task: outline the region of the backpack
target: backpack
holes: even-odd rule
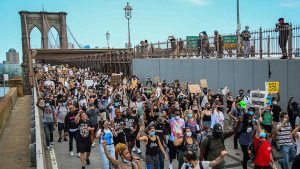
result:
[[[262,141],[259,141],[259,143],[256,149],[253,142],[249,147],[250,152],[250,156],[249,154],[251,160],[254,161],[256,158],[256,154],[260,147],[262,143]]]

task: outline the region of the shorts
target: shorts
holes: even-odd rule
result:
[[[58,123],[58,131],[60,131],[64,130],[65,126],[64,128],[64,123]]]
[[[126,144],[126,142],[124,134],[118,134],[118,136],[113,138],[114,141],[114,145],[117,145],[118,143],[122,143]]]
[[[78,152],[80,153],[91,152],[91,142],[80,142],[76,143],[78,144]]]
[[[126,133],[126,141],[129,142],[134,142],[136,140],[137,134],[136,133],[130,134],[131,133]]]
[[[169,159],[176,159],[177,149],[177,148],[178,147],[174,146],[174,142],[169,140],[168,142],[169,154]]]

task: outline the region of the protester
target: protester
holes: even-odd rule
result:
[[[142,169],[142,168],[139,161],[140,159],[137,157],[132,157],[130,152],[127,148],[125,144],[121,143],[117,144],[116,147],[116,153],[122,158],[118,160],[117,160],[112,156],[110,154],[107,148],[106,144],[107,144],[105,140],[102,142],[103,148],[104,146],[104,151],[106,156],[112,164],[112,166],[116,169]]]
[[[101,125],[101,127],[98,131],[95,137],[99,139],[100,146],[99,144],[100,150],[100,155],[102,162],[103,165],[102,166],[103,169],[109,169],[109,161],[106,156],[104,150],[103,146],[102,144],[104,140],[106,143],[106,147],[110,155],[111,156],[115,156],[115,151],[114,147],[113,136],[116,136],[116,133],[114,129],[109,127],[109,122],[106,120],[104,120]]]
[[[146,156],[145,154],[146,160],[146,169],[160,169],[160,164],[158,150],[160,150],[163,154],[166,160],[168,160],[167,154],[166,154],[159,138],[155,133],[155,127],[153,126],[148,126],[146,132],[147,132],[147,136],[140,136],[140,133],[138,133],[137,138],[137,140],[142,141],[144,141],[146,145]]]
[[[178,152],[179,150],[177,158],[178,162],[178,169],[179,167],[180,169],[184,162],[183,158],[184,154],[188,151],[191,151],[196,154],[197,152],[198,154],[198,145],[195,138],[192,137],[192,132],[190,128],[186,127],[183,132],[183,137],[177,138],[174,142],[174,146],[178,146]]]
[[[272,154],[271,153],[272,149],[271,145],[267,140],[267,134],[266,132],[261,130],[260,124],[262,121],[260,117],[260,120],[256,121],[256,129],[255,136],[253,142],[256,153],[255,160],[253,161],[254,165],[254,169],[271,169],[271,166],[276,169],[276,166],[273,160]],[[260,109],[259,111],[261,111]]]
[[[66,136],[67,134],[69,137],[69,151],[71,156],[73,156],[74,155],[73,150],[73,140],[75,140],[76,148],[76,154],[79,158],[78,152],[79,154],[79,150],[78,145],[76,140],[77,134],[78,126],[75,122],[75,118],[76,118],[78,112],[76,111],[74,106],[72,105],[70,106],[69,107],[69,112],[65,117],[65,126],[64,131]]]
[[[292,129],[291,125],[288,120],[288,114],[284,112],[281,112],[280,116],[281,122],[278,123],[277,126],[276,130],[277,134],[277,140],[281,149],[282,154],[284,155],[283,159],[279,161],[281,165],[282,169],[288,169],[289,167],[289,162],[293,160],[295,156],[296,152],[295,154],[294,144],[292,138]]]
[[[275,31],[278,32],[279,32],[279,36],[278,43],[282,51],[282,55],[284,55],[280,58],[283,59],[287,59],[287,48],[286,48],[289,35],[290,29],[290,25],[284,21],[284,18],[279,18],[278,21],[277,25],[276,23],[276,27]]]
[[[247,58],[249,57],[250,51],[250,42],[251,34],[249,30],[249,26],[245,26],[245,30],[241,32],[241,35],[240,35],[242,39],[243,49],[244,57]]]
[[[76,115],[75,122],[78,126],[77,142],[79,150],[80,156],[80,160],[82,168],[83,169],[85,169],[85,161],[87,165],[90,165],[90,161],[89,158],[91,150],[91,138],[90,140],[91,131],[95,129],[90,126],[92,126],[88,119],[88,118],[85,112],[83,111],[81,111]]]

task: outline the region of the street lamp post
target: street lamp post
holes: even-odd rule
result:
[[[237,0],[237,33],[236,31],[237,35],[237,58],[240,53],[240,32],[241,28],[240,19],[240,9],[239,0]]]
[[[107,46],[109,49],[109,45],[110,33],[107,31],[106,35],[105,33],[107,42]]]
[[[125,13],[125,17],[128,21],[128,48],[131,48],[130,33],[130,24],[129,20],[130,20],[132,16],[131,12],[133,8],[130,6],[128,2],[127,3],[127,4],[124,9]]]

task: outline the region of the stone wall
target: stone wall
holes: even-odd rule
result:
[[[11,112],[12,112],[15,102],[16,104],[17,96],[17,88],[11,88],[5,97],[1,98],[0,103],[0,137],[1,135],[1,134],[9,117]]]

